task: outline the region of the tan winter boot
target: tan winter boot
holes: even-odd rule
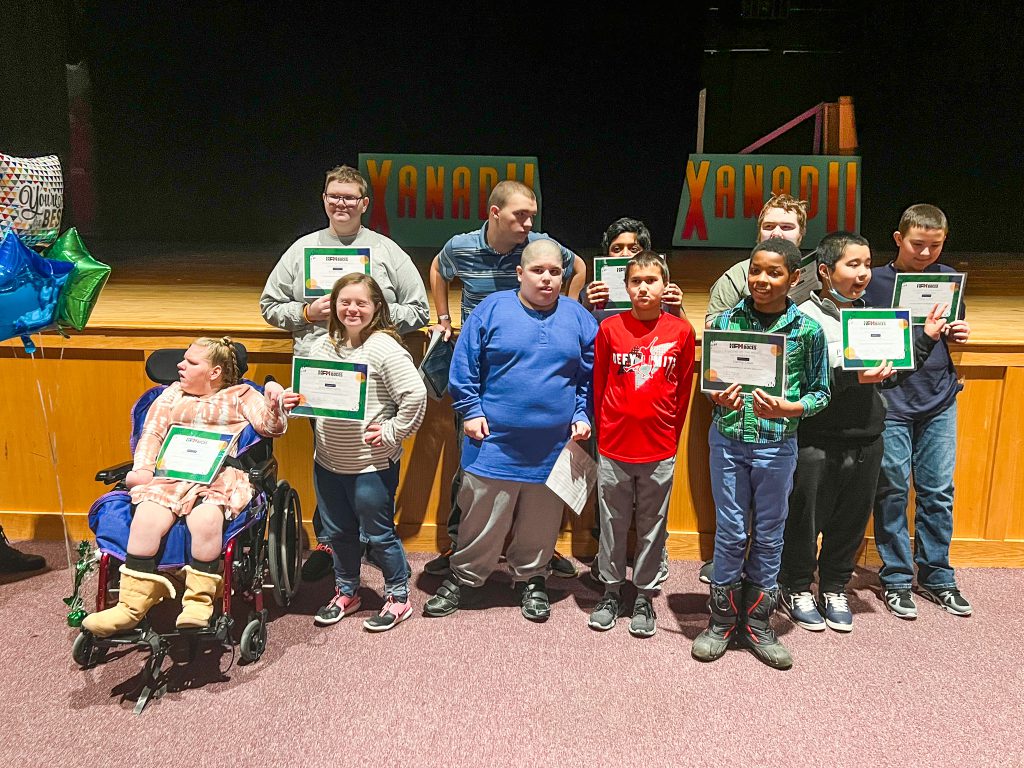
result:
[[[157,573],[150,573],[133,570],[123,565],[120,568],[121,578],[118,604],[111,608],[87,616],[82,623],[82,627],[98,637],[106,637],[133,629],[139,624],[153,606],[165,599],[175,597],[175,590],[168,579]]]
[[[214,601],[220,590],[224,579],[221,575],[208,573],[197,570],[188,565],[184,569],[186,576],[186,589],[182,599],[183,609],[176,621],[177,629],[190,629],[207,628],[214,611]]]

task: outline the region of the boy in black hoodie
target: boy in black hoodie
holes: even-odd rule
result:
[[[878,389],[896,385],[900,379],[888,362],[868,371],[843,371],[840,309],[865,306],[862,297],[871,279],[871,254],[867,239],[849,232],[835,232],[824,237],[817,248],[817,271],[823,288],[798,307],[821,325],[827,336],[832,398],[827,408],[815,416],[801,421],[798,431],[799,454],[789,506],[780,574],[780,606],[799,626],[812,631],[824,630],[826,626],[843,633],[852,630],[852,617],[844,590],[853,573],[856,554],[862,544],[874,497],[883,451],[881,439],[887,406]],[[947,307],[935,306],[915,344],[915,360],[918,366],[928,357],[943,329]],[[811,589],[816,564],[819,578],[818,601],[814,599]],[[822,533],[821,552],[817,553],[817,534]]]

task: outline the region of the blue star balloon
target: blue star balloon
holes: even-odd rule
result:
[[[35,352],[35,346],[28,335],[54,325],[60,292],[74,267],[73,263],[45,259],[23,244],[16,233],[8,230],[0,243],[0,342],[19,335],[28,353]]]

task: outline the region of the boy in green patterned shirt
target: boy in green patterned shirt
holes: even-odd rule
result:
[[[766,332],[786,335],[786,363],[785,396],[781,399],[758,389],[749,395],[742,394],[738,383],[710,396],[715,405],[709,437],[711,482],[716,508],[716,529],[709,626],[693,643],[692,654],[702,662],[720,658],[734,639],[750,649],[762,661],[781,670],[792,666],[792,657],[771,628],[769,620],[778,598],[777,582],[788,503],[797,457],[796,429],[801,419],[823,410],[829,402],[829,376],[826,339],[819,323],[800,312],[787,293],[799,277],[800,250],[791,242],[772,237],[753,248],[748,276],[749,296],[713,320],[711,329]]]

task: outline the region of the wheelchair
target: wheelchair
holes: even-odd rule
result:
[[[287,609],[299,589],[301,578],[301,504],[297,493],[286,481],[278,479],[272,440],[261,436],[249,424],[240,435],[234,456],[225,463],[246,472],[255,493],[247,508],[225,525],[223,551],[223,595],[215,601],[215,613],[207,629],[156,632],[148,616],[133,630],[105,638],[96,637],[83,628],[74,640],[71,657],[83,670],[101,662],[112,648],[134,647],[149,653],[143,673],[143,685],[134,712],[140,714],[148,702],[165,694],[168,680],[161,667],[174,641],[186,641],[190,660],[195,658],[200,643],[216,643],[233,650],[235,642],[235,612],[238,601],[246,603],[250,609],[237,642],[242,662],[257,662],[267,646],[268,611],[264,604],[264,591],[268,586],[277,605]],[[117,603],[120,563],[124,562],[133,509],[124,480],[133,463],[127,462],[98,471],[96,481],[116,486],[93,503],[88,516],[98,549],[96,612]],[[132,432],[130,446],[133,455],[150,405],[178,377],[176,368],[186,350],[166,349],[155,351],[146,361],[146,375],[157,385],[144,392],[131,411]],[[177,571],[190,561],[190,536],[184,517],[179,517],[165,538],[157,555],[159,572]],[[244,376],[248,366],[245,347],[235,342],[240,375]],[[262,387],[244,378],[244,382],[262,392]]]

